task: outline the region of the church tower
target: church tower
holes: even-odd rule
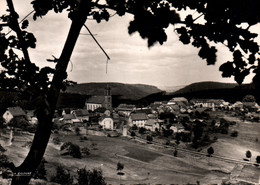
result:
[[[104,107],[108,110],[112,111],[112,98],[111,93],[111,89],[107,84],[107,87],[105,89],[105,97],[104,95],[105,98],[104,103]]]

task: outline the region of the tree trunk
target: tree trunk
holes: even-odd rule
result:
[[[61,89],[63,80],[66,79],[66,70],[75,45],[79,35],[81,29],[84,24],[90,9],[89,1],[83,0],[80,3],[78,11],[75,18],[73,20],[65,44],[58,62],[56,66],[56,70],[53,78],[52,83],[45,102],[44,107],[41,107],[38,116],[37,114],[38,122],[38,126],[29,152],[27,156],[21,165],[13,170],[14,174],[12,181],[12,185],[21,185],[28,184],[33,175],[41,161],[45,152],[51,134],[51,130],[53,126],[53,122],[52,121],[56,107],[57,102],[60,90]]]

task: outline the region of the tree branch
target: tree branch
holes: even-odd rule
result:
[[[10,14],[12,19],[11,21],[12,27],[11,27],[16,33],[18,38],[21,43],[21,46],[25,61],[28,63],[31,63],[29,55],[27,48],[25,44],[25,41],[23,37],[22,32],[19,25],[18,19],[18,15],[15,10],[14,7],[12,0],[6,0],[7,2],[8,8],[9,6]]]

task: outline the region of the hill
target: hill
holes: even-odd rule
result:
[[[81,84],[76,84],[72,86],[68,86],[66,91],[64,92],[67,93],[73,94],[88,95],[104,95],[104,93],[105,87],[110,86],[112,95],[120,97],[120,99],[137,100],[152,94],[156,93],[161,92],[161,90],[154,86],[149,85],[137,84],[133,84],[113,83],[83,83]]]
[[[213,82],[209,81],[207,82],[203,82],[193,83],[170,94],[171,95],[187,93],[191,93],[194,92],[207,90],[220,89],[230,89],[235,87],[239,85],[235,83],[229,83]]]
[[[171,96],[175,97],[180,96],[186,97],[187,99],[198,98],[204,98],[223,99],[233,103],[236,101],[242,101],[243,97],[249,94],[253,95],[256,99],[257,102],[260,103],[260,98],[253,86],[252,84],[246,84],[239,86],[236,84],[230,84],[214,82],[210,82],[209,84],[214,85],[207,88],[205,85],[206,83],[202,82],[202,86],[200,86],[200,83],[192,84],[178,91],[171,94]]]
[[[197,83],[191,84],[175,92],[171,93],[161,92],[152,94],[140,99],[135,103],[137,104],[144,105],[146,106],[156,101],[169,101],[171,98],[176,97],[184,97],[188,99],[189,100],[195,98],[204,99],[202,98],[211,99],[223,99],[226,101],[233,103],[236,101],[241,101],[246,95],[250,94],[254,96],[255,96],[257,103],[260,103],[260,97],[255,90],[252,84],[246,84],[239,86],[236,84],[231,83],[209,82],[201,82]]]
[[[167,93],[172,93],[177,91],[185,87],[185,85],[180,85],[178,86],[158,86],[158,88],[166,92]]]

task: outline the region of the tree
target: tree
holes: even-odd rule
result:
[[[222,77],[229,77],[234,76],[235,81],[240,84],[243,82],[244,78],[252,72],[255,73],[253,80],[255,86],[259,91],[260,85],[259,45],[253,40],[257,37],[257,33],[252,32],[250,28],[260,22],[260,16],[258,13],[260,6],[260,2],[252,0],[247,1],[239,0],[231,0],[227,2],[206,0],[192,1],[187,1],[177,0],[173,1],[149,0],[140,1],[134,0],[127,1],[123,0],[107,0],[103,2],[87,0],[65,0],[61,1],[53,0],[32,0],[32,4],[34,8],[34,20],[45,15],[52,10],[57,13],[68,10],[68,16],[71,20],[71,26],[64,46],[61,53],[60,57],[47,60],[56,64],[55,68],[48,67],[39,68],[31,61],[28,49],[36,47],[36,39],[33,34],[26,30],[29,24],[29,20],[23,20],[20,27],[17,13],[13,4],[12,0],[7,0],[8,11],[0,17],[0,58],[1,66],[6,70],[2,70],[0,74],[0,85],[1,89],[14,90],[22,93],[20,94],[37,107],[38,128],[34,136],[33,142],[29,152],[22,164],[16,167],[12,164],[10,167],[14,173],[27,172],[32,176],[13,176],[12,184],[28,184],[31,178],[41,161],[48,143],[53,125],[52,121],[56,107],[58,97],[61,90],[65,88],[65,84],[72,84],[66,80],[67,77],[66,70],[81,29],[84,25],[87,17],[91,16],[99,23],[103,20],[109,21],[110,17],[108,9],[114,10],[120,17],[126,13],[130,13],[134,15],[134,19],[130,23],[128,30],[129,34],[139,32],[142,39],[147,39],[149,48],[157,42],[161,44],[167,41],[167,36],[165,30],[170,24],[175,27],[175,33],[179,35],[179,40],[184,44],[190,44],[199,49],[198,55],[210,65],[215,64],[217,50],[213,43],[223,43],[233,55],[233,61],[228,61],[221,65],[219,69],[222,73]],[[189,13],[182,19],[177,11],[188,9],[199,14],[197,18],[193,13]],[[11,29],[17,35],[10,35],[5,27]],[[17,48],[23,54],[17,54]]]
[[[256,100],[254,96],[252,95],[246,95],[243,99],[242,101],[245,102],[255,102]]]
[[[141,134],[144,134],[146,130],[144,127],[140,127],[138,132]]]
[[[249,151],[246,151],[246,157],[250,159],[251,159],[252,153],[251,155],[251,151],[247,150]]]
[[[121,172],[124,168],[124,164],[123,164],[119,162],[117,164],[117,171],[119,171],[118,174],[119,176],[121,174],[122,176],[122,172]]]
[[[177,157],[178,153],[178,149],[177,151],[176,147],[173,153],[174,157]]]
[[[92,171],[88,170],[87,170],[84,168],[80,169],[77,172],[78,178],[77,176],[78,183],[76,184],[81,185],[94,185],[92,184],[100,185],[104,185],[106,184],[101,170],[93,169]]]
[[[75,127],[75,129],[76,135],[80,135],[80,128],[79,127]]]
[[[136,136],[136,133],[133,131],[131,131],[131,136],[134,137]]]
[[[67,142],[63,144],[60,149],[61,151],[66,150],[67,152],[63,154],[67,154],[70,155],[75,158],[81,158],[82,155],[81,154],[80,147],[77,145],[70,142]]]
[[[256,161],[259,165],[260,161],[260,156],[257,156],[256,159]]]
[[[90,155],[90,149],[88,147],[84,147],[81,149],[81,153],[86,155],[86,156]]]
[[[232,137],[237,137],[238,135],[238,131],[234,130],[231,134]]]
[[[153,137],[151,135],[147,135],[146,139],[147,141],[147,143],[151,143],[153,141]]]
[[[209,155],[210,158],[211,156],[214,152],[214,151],[213,147],[209,147],[207,150],[207,151]]]

